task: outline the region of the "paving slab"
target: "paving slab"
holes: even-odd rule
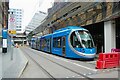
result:
[[[0,48],[0,80],[2,79],[2,48]]]
[[[2,77],[5,78],[19,78],[22,73],[28,62],[27,58],[26,58],[19,48],[16,48],[12,47],[10,51],[9,49],[8,52],[6,54],[2,53]],[[11,59],[11,54],[13,54],[13,59]]]

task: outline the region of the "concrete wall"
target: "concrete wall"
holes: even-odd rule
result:
[[[9,6],[9,2],[3,2],[0,0],[0,46],[3,46],[1,45],[2,41],[2,28],[6,28],[7,30],[8,22],[8,12]]]
[[[2,34],[1,32],[2,30],[2,4],[1,0],[0,1],[0,48],[2,45],[2,36],[1,38]]]

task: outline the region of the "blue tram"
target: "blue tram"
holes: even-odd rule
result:
[[[40,39],[40,50],[47,52],[51,52],[51,44],[52,40],[51,42],[52,38],[52,34],[47,34],[49,35],[42,36]]]
[[[62,56],[70,58],[74,58],[87,59],[94,59],[96,52],[96,51],[92,37],[89,32],[89,31],[81,27],[73,26],[68,26],[68,27],[57,30],[51,34],[50,34],[43,36],[42,36],[37,39],[36,38],[36,43],[40,46],[36,47],[39,50],[52,53],[52,54],[56,54]],[[32,43],[33,45],[33,42]]]
[[[36,42],[36,49],[39,50],[40,50],[40,37],[37,37],[36,40],[35,44]]]
[[[36,39],[37,38],[32,38],[31,41],[31,48],[35,49],[36,47],[35,48],[36,45],[36,41],[35,43]]]

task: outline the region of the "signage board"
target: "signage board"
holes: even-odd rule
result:
[[[7,30],[6,29],[4,30],[3,28],[2,33],[2,37],[3,39],[7,39]]]
[[[16,34],[16,28],[15,19],[15,15],[13,14],[9,14],[8,27],[8,33],[11,34]]]
[[[8,30],[8,33],[11,34],[16,34],[16,30]]]

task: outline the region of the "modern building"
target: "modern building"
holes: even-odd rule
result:
[[[23,20],[23,10],[21,9],[16,9],[10,8],[9,11],[10,13],[14,12],[13,13],[15,20],[16,29],[16,33],[23,33],[22,18]]]
[[[36,13],[35,13],[33,17],[29,23],[26,27],[25,32],[26,30],[26,34],[28,34],[40,25],[47,15],[47,14],[41,11],[40,11]]]
[[[23,13],[25,12],[21,9],[17,9],[11,8],[9,10],[9,14],[13,14],[14,18],[14,22],[16,29],[16,34],[13,38],[15,45],[16,43],[22,45],[26,44],[26,35],[24,35],[23,26],[22,25],[23,21],[22,23],[23,17]]]
[[[8,28],[8,13],[9,5],[9,0],[8,1],[8,2],[2,2],[2,0],[0,0],[0,48],[2,45],[2,30],[3,28],[6,29]]]
[[[2,2],[0,0],[0,46],[2,46]]]

